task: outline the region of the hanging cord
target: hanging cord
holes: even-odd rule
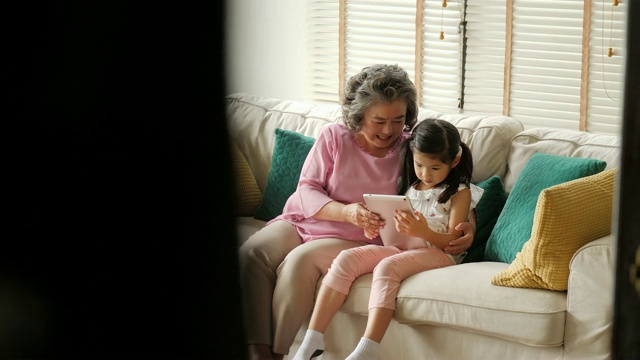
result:
[[[458,93],[459,91],[458,104],[458,108],[462,110],[464,106],[465,72],[466,60],[466,24],[467,26],[466,17],[466,0],[462,1],[457,1],[460,21],[458,25],[458,35],[460,50],[459,67],[460,71],[459,76],[460,79]],[[444,10],[447,6],[447,0],[443,0],[441,12],[441,23],[440,40],[444,40]]]
[[[618,5],[618,0],[613,0],[613,6],[611,7],[610,26],[609,46],[608,51],[608,57],[612,57],[613,55],[612,41],[613,27],[613,11],[614,7]],[[604,16],[604,7],[603,9],[603,18]],[[603,20],[603,27],[604,25],[604,18]]]
[[[440,40],[444,40],[443,22],[444,20],[444,10],[447,6],[447,0],[443,0],[442,4],[441,13],[441,29],[439,38]]]
[[[613,17],[614,7],[618,6],[619,3],[618,0],[613,0],[613,4],[611,8],[610,21],[609,48],[608,48],[607,57],[613,57],[614,53],[612,45],[613,25]],[[604,55],[602,52],[601,57],[602,57],[601,64],[602,69],[601,72],[602,78],[603,88],[608,98],[613,101],[617,101],[620,99],[614,99],[608,91],[606,82],[605,77],[605,62]],[[605,48],[604,43],[605,33],[604,35],[605,29],[604,24],[606,23],[605,18],[605,0],[602,0],[602,24],[603,24],[601,40],[601,46],[603,49]]]
[[[458,27],[458,36],[460,48],[460,67],[459,65],[460,70],[459,79],[460,77],[459,92],[459,97],[458,108],[463,111],[465,102],[466,64],[467,38],[466,35],[467,31],[466,12],[466,6],[467,8],[466,0],[458,1],[459,18],[460,20]]]

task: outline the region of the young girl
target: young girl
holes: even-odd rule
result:
[[[450,255],[443,252],[449,241],[463,235],[454,228],[457,223],[468,221],[470,211],[474,208],[482,195],[483,190],[470,183],[473,167],[471,152],[467,145],[462,143],[457,128],[445,120],[426,119],[417,125],[408,141],[404,143],[401,172],[397,187],[398,194],[407,194],[415,210],[414,214],[397,211],[393,220],[398,231],[425,240],[425,248],[403,250],[389,246],[370,245],[343,250],[334,261],[322,283],[306,335],[293,360],[308,360],[321,354],[324,350],[324,333],[332,318],[344,302],[354,280],[364,274],[373,272],[373,278],[369,306],[368,320],[364,335],[347,360],[366,359],[375,359],[382,339],[394,314],[396,296],[401,282],[409,276],[427,270],[459,264],[464,255]],[[364,231],[368,238],[379,236],[379,229]]]

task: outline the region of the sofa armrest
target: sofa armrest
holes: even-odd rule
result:
[[[614,243],[616,238],[613,234],[593,241],[583,246],[575,253],[570,262],[570,274],[568,282],[567,305],[567,312],[565,328],[565,341],[566,359],[609,359],[611,355],[611,342],[615,270]]]

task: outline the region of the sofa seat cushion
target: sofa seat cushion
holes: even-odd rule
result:
[[[486,262],[467,263],[440,269],[422,272],[408,278],[402,283],[398,294],[395,321],[406,324],[427,324],[451,327],[534,346],[557,346],[563,344],[567,300],[565,292],[523,288],[509,288],[492,285],[491,278],[498,272],[508,267],[506,263]],[[371,283],[371,273],[356,280],[352,286],[351,291],[341,311],[367,316],[367,307]]]

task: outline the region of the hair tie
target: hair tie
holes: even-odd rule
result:
[[[460,157],[462,153],[462,149],[463,150],[461,146],[459,146],[459,149],[456,155],[458,157]]]

